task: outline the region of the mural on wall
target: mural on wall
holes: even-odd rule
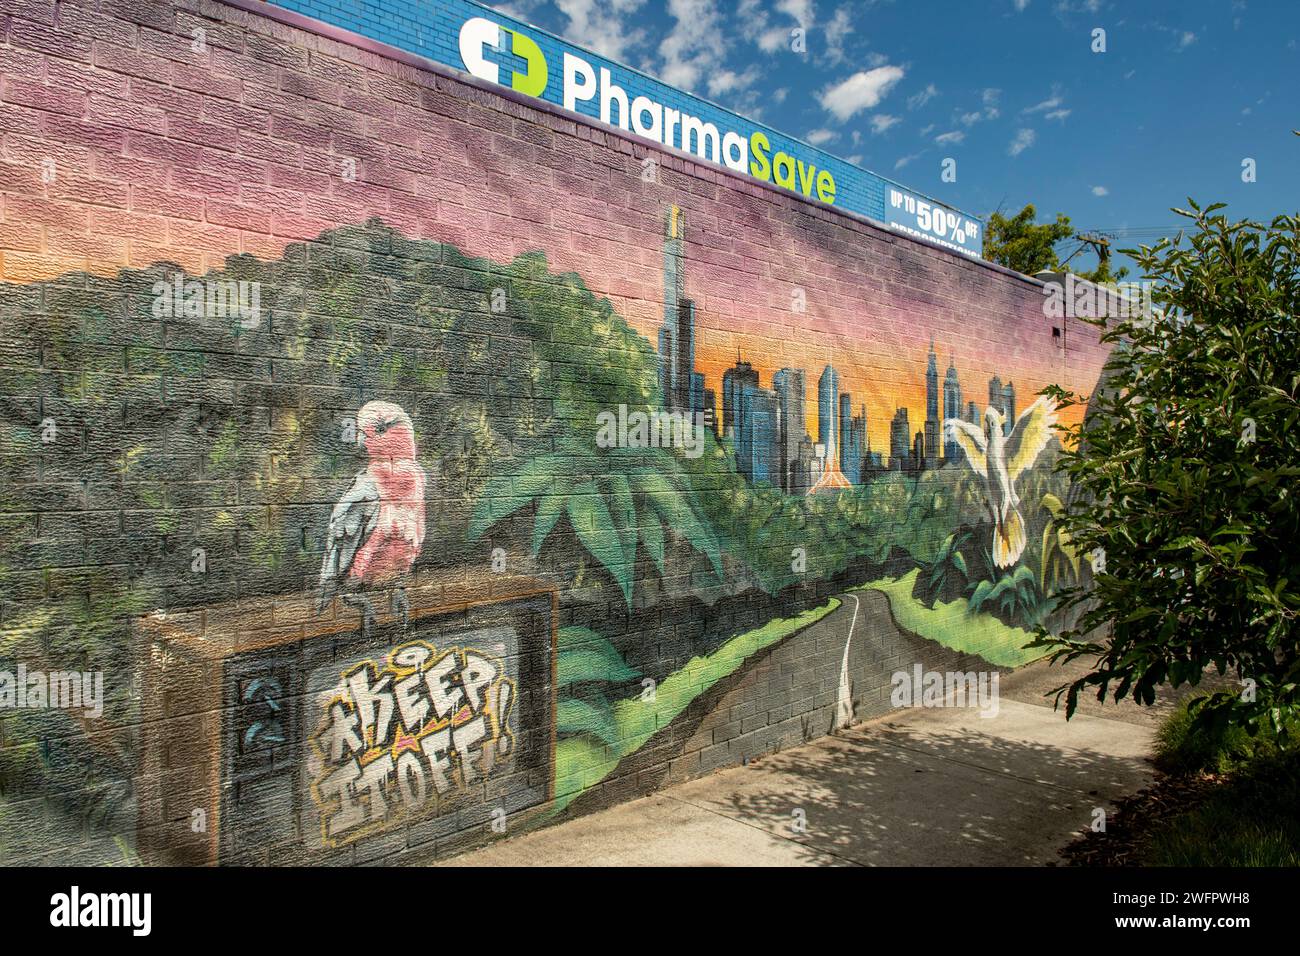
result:
[[[361,637],[359,653],[277,679],[306,681],[304,830],[295,839],[332,849],[447,807],[511,766],[519,685],[508,646],[415,639],[407,584],[423,575],[521,573],[554,582],[561,593],[553,710],[543,709],[555,756],[546,760],[550,813],[560,812],[683,719],[698,721],[711,692],[776,646],[852,632],[848,601],[870,592],[887,599],[892,637],[1007,667],[1027,662],[1032,627],[1054,623],[1053,592],[1086,572],[1054,521],[1068,490],[1054,471],[1054,406],[1044,397],[1018,412],[1015,385],[992,378],[986,403],[969,400],[953,357],[941,387],[935,349],[903,359],[924,365],[924,425],[915,431],[903,398],[867,381],[866,336],[805,366],[788,340],[781,357],[721,353],[688,289],[685,215],[673,205],[663,211],[663,316],[654,339],[635,329],[575,274],[555,274],[541,251],[503,263],[466,256],[452,245],[410,239],[379,221],[339,228],[272,261],[237,255],[213,281],[253,283],[272,321],[260,327],[173,309],[164,339],[139,340],[154,288],[175,266],[0,289],[0,321],[9,355],[35,356],[8,392],[43,395],[38,408],[6,399],[3,437],[52,479],[39,495],[23,482],[23,457],[8,457],[0,498],[10,535],[0,550],[0,578],[18,587],[59,550],[39,515],[72,510],[104,529],[104,551],[89,541],[75,580],[7,607],[0,650],[6,659],[69,660],[111,675],[110,722],[123,732],[92,742],[69,713],[17,711],[5,720],[4,831],[11,841],[24,799],[62,794],[67,811],[130,843],[136,767],[131,622],[145,615],[311,591],[317,620],[333,620],[336,593]],[[850,646],[837,636],[829,676],[839,678],[838,722],[879,710],[865,690],[889,676],[850,669]],[[283,358],[300,387],[277,399],[241,356],[253,345],[272,371]],[[391,647],[371,647],[376,616],[396,616]],[[42,420],[79,437],[75,446],[40,441]],[[888,423],[868,423],[868,407],[897,401]],[[207,490],[201,501],[177,495],[197,474]],[[395,322],[402,345],[374,331]],[[280,731],[259,744],[293,747]]]

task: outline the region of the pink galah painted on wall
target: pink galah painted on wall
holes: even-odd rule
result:
[[[425,534],[425,471],[416,460],[416,445],[411,419],[398,404],[373,400],[362,407],[357,417],[357,442],[365,448],[370,461],[332,511],[326,538],[326,552],[321,569],[318,610],[323,610],[340,590],[346,602],[359,607],[363,614],[363,629],[368,631],[373,622],[374,611],[363,592],[375,586],[398,585],[395,600],[404,619],[408,611],[402,582],[421,552]]]

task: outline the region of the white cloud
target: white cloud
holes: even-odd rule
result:
[[[907,103],[908,110],[915,110],[921,108],[933,98],[938,95],[938,91],[934,84],[932,83],[927,85],[924,89],[908,98]]]
[[[1045,119],[1050,120],[1057,120],[1063,122],[1071,114],[1072,110],[1068,109],[1058,109],[1045,114]]]
[[[823,28],[827,46],[826,60],[832,67],[844,63],[845,57],[844,47],[848,36],[854,32],[848,3],[837,9],[830,20]]]
[[[1008,147],[1008,155],[1013,156],[1017,156],[1026,149],[1033,145],[1036,139],[1036,135],[1033,129],[1019,129]]]
[[[752,86],[759,78],[761,74],[757,66],[752,66],[740,73],[725,68],[714,71],[707,79],[707,89],[709,96],[715,97],[745,90]]]
[[[837,138],[838,134],[832,130],[824,128],[819,128],[806,133],[805,140],[812,145],[819,146]]]
[[[569,24],[563,31],[565,37],[602,55],[613,59],[624,60],[626,50],[643,45],[645,30],[631,28],[625,20],[643,5],[644,0],[555,0],[556,7],[568,18]]]
[[[659,46],[659,53],[663,60],[661,77],[667,84],[691,90],[709,70],[722,61],[725,53],[724,35],[714,0],[669,0],[668,11],[675,22],[670,32],[664,37]]]
[[[1062,106],[1064,100],[1059,94],[1054,92],[1051,97],[1023,110],[1022,113],[1027,114],[1031,114],[1055,110]]]
[[[798,24],[808,28],[814,23],[813,0],[778,0],[776,6],[778,10],[787,15]]]
[[[1023,12],[1028,7],[1030,0],[1014,0],[1014,5],[1017,12]]]
[[[791,40],[789,31],[782,27],[776,27],[765,31],[754,40],[764,53],[772,54],[786,47]]]
[[[898,66],[884,66],[856,73],[846,79],[823,90],[819,96],[822,106],[840,121],[846,121],[862,110],[874,108],[904,76],[904,71]]]
[[[1178,42],[1177,49],[1181,51],[1189,47],[1197,41],[1197,36],[1194,32],[1186,31],[1181,34]]]
[[[901,157],[894,163],[894,169],[897,170],[901,169],[909,164],[921,156],[921,153],[913,153]]]
[[[1104,186],[1098,185],[1090,187],[1092,194],[1097,197],[1103,197],[1109,194],[1109,190]]]
[[[997,119],[1000,115],[999,102],[1001,90],[996,88],[986,88],[981,93],[982,108],[960,113],[957,118],[961,124],[969,128],[979,122]]]
[[[1086,13],[1095,14],[1101,11],[1101,0],[1080,0],[1076,4],[1066,0],[1057,0],[1054,10],[1059,20],[1066,22],[1066,16]]]
[[[763,53],[770,54],[789,48],[791,41],[791,32],[797,25],[808,31],[814,24],[814,13],[812,0],[779,0],[775,10],[794,21],[786,25],[773,24],[767,4],[762,0],[741,0],[736,11],[735,18],[741,25],[741,36],[755,44]]]
[[[873,115],[870,120],[873,134],[881,134],[900,122],[900,117],[882,113]]]
[[[513,0],[513,2],[492,3],[488,5],[494,9],[525,22],[530,22],[533,18],[536,11],[541,4],[540,0]]]
[[[965,137],[965,133],[961,131],[951,131],[935,137],[935,144],[940,145],[959,144],[963,142]]]

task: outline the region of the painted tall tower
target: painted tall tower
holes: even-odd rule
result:
[[[811,490],[810,494],[825,490],[851,488],[851,484],[840,469],[839,454],[839,402],[838,373],[833,366],[827,364],[819,380],[818,391],[818,409],[819,443],[824,447],[825,463],[821,476]]]
[[[926,375],[926,417],[924,425],[924,467],[931,469],[937,467],[939,455],[939,437],[942,430],[939,415],[939,377],[937,369],[937,359],[932,338],[928,355]]]
[[[825,452],[828,459],[838,459],[838,373],[832,365],[827,365],[819,379],[818,390],[818,412],[819,440],[825,447]]]
[[[1009,435],[1014,425],[1016,410],[1016,402],[1014,385],[1010,382],[1003,384],[999,376],[995,375],[989,382],[989,405],[998,409],[1003,413],[1005,420],[1004,430]]]
[[[899,471],[909,470],[910,446],[909,419],[907,407],[898,407],[890,425],[890,459],[889,466],[890,470]]]
[[[943,399],[944,419],[961,419],[965,413],[958,374],[952,356],[945,375],[943,393]],[[945,461],[960,461],[961,457],[956,441],[945,437],[943,441],[944,452],[943,456]]]
[[[695,370],[695,307],[693,301],[685,297],[684,231],[685,218],[679,207],[671,205],[666,213],[663,252],[664,289],[663,294],[663,318],[659,336],[659,379],[665,407],[670,410],[703,413],[706,403],[702,375]]]
[[[745,406],[743,400],[743,392],[747,387],[758,388],[758,373],[750,363],[741,360],[738,352],[736,365],[723,373],[723,402],[721,434],[725,437],[736,438],[744,423]]]
[[[783,368],[773,374],[773,388],[777,395],[778,411],[778,438],[781,459],[779,484],[783,491],[792,494],[806,494],[808,490],[803,466],[800,461],[800,446],[806,435],[804,373],[802,369]]]

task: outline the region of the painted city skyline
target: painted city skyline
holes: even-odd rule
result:
[[[751,482],[766,482],[794,495],[861,485],[881,471],[918,472],[965,459],[959,445],[946,435],[942,420],[955,417],[980,425],[983,409],[974,399],[965,399],[955,358],[951,353],[941,385],[934,339],[931,335],[924,373],[924,415],[919,429],[913,428],[912,407],[898,403],[888,424],[888,441],[873,446],[866,400],[841,387],[840,371],[832,361],[823,366],[813,395],[808,368],[786,366],[769,373],[770,385],[763,386],[759,369],[737,348],[734,364],[721,373],[721,390],[708,387],[708,376],[696,367],[697,315],[694,301],[686,296],[685,215],[673,204],[665,214],[663,248],[663,317],[658,336],[659,378],[666,409],[705,417],[718,437],[730,440],[740,473]],[[987,406],[1003,411],[1009,432],[1017,413],[1015,385],[995,374],[987,382]]]

